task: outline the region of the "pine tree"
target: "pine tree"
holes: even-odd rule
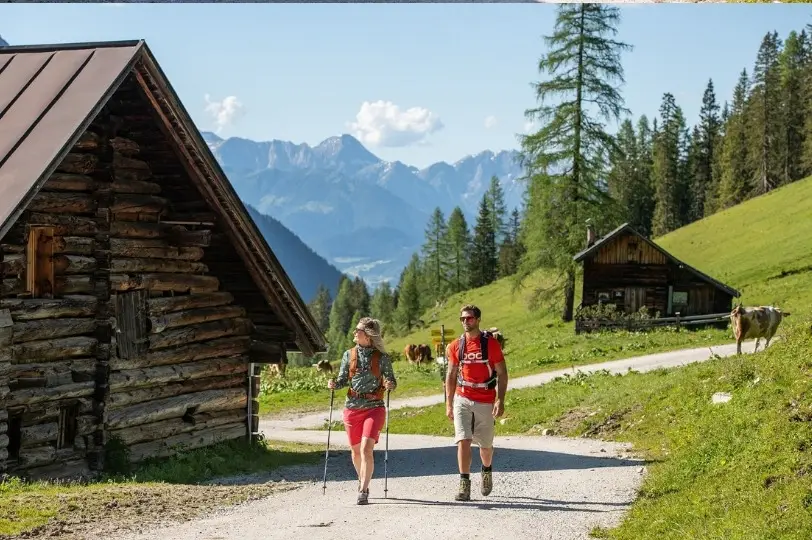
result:
[[[619,206],[620,220],[628,223],[642,234],[649,234],[651,223],[651,214],[652,196],[650,186],[650,165],[646,162],[650,159],[647,141],[640,141],[630,119],[626,119],[621,124],[617,137],[618,148],[610,156],[611,170],[607,178],[608,190]],[[650,138],[648,132],[640,132],[644,138]],[[642,120],[647,131],[647,122],[643,116]]]
[[[777,145],[780,162],[780,184],[786,184],[799,179],[803,176],[802,161],[804,134],[804,125],[806,117],[804,98],[804,88],[805,34],[799,35],[792,30],[787,38],[778,60],[781,98],[780,120],[781,138]]]
[[[420,269],[420,265],[417,253],[413,254],[409,264],[402,272],[398,289],[398,300],[395,315],[395,319],[398,324],[407,331],[411,331],[414,322],[419,318],[421,310],[421,302],[418,284]]]
[[[812,175],[812,24],[808,24],[802,33],[804,37],[803,72],[803,95],[802,99],[804,106],[805,114],[803,143],[803,147],[801,161],[801,177]]]
[[[647,116],[642,115],[637,122],[636,140],[637,144],[637,173],[635,182],[636,192],[633,220],[639,227],[638,231],[645,236],[651,236],[654,207],[654,189],[652,181],[652,171],[653,163],[652,159],[654,131],[656,131],[656,118],[654,124],[654,129],[650,126]]]
[[[317,289],[316,295],[315,296],[308,306],[313,317],[316,321],[320,330],[325,333],[329,330],[329,321],[331,305],[331,297],[328,289],[322,284],[320,284]]]
[[[655,205],[652,226],[652,234],[658,237],[679,227],[683,220],[683,210],[684,192],[683,187],[682,152],[684,145],[684,118],[671,93],[664,93],[660,109],[660,121],[661,129],[655,137],[653,145],[652,179],[655,189]]]
[[[425,268],[425,277],[428,294],[426,300],[432,303],[445,297],[448,290],[447,276],[449,266],[447,256],[449,251],[447,229],[442,210],[437,206],[429,219],[425,232],[425,242],[423,246],[423,264]]]
[[[388,281],[382,281],[374,290],[370,303],[370,312],[371,316],[379,320],[388,326],[394,322],[395,303],[395,299],[393,291]]]
[[[357,308],[352,305],[353,284],[351,280],[343,276],[340,280],[339,290],[332,304],[329,317],[329,329],[326,337],[330,345],[328,356],[329,361],[338,360],[343,350],[339,350],[344,342],[344,337],[351,325],[351,318],[353,313]]]
[[[469,258],[471,247],[471,238],[465,216],[460,207],[456,206],[452,211],[448,219],[446,235],[448,270],[448,277],[449,293],[455,293],[465,290],[469,283]]]
[[[499,245],[504,241],[507,236],[507,207],[505,201],[504,191],[499,180],[496,176],[492,176],[490,182],[486,195],[490,208],[490,212],[492,223],[492,228],[494,231],[496,244]]]
[[[716,177],[713,173],[714,164],[717,160],[716,154],[720,143],[721,121],[719,114],[720,108],[716,99],[712,78],[710,79],[703,95],[702,104],[699,115],[700,121],[693,141],[694,145],[692,154],[694,158],[691,191],[693,197],[692,204],[691,221],[702,218],[710,214],[713,206],[713,197],[717,190],[715,183]]]
[[[616,146],[601,120],[618,120],[622,114],[627,114],[621,94],[613,83],[623,84],[623,70],[620,60],[620,52],[631,47],[612,38],[617,32],[621,12],[614,5],[584,4],[559,4],[553,35],[544,38],[550,50],[539,60],[538,71],[551,75],[550,79],[534,84],[539,107],[525,111],[528,119],[541,121],[542,127],[537,133],[521,137],[523,163],[526,167],[528,200],[523,236],[527,249],[520,268],[520,279],[539,267],[555,268],[564,279],[564,307],[561,319],[569,322],[573,316],[576,266],[571,257],[583,247],[583,222],[590,217],[599,227],[612,224],[611,200],[604,187],[608,155]]]
[[[750,100],[747,114],[748,120],[748,138],[750,166],[754,174],[753,179],[754,194],[762,194],[768,192],[778,186],[781,178],[781,165],[778,151],[781,139],[781,116],[777,105],[781,101],[779,60],[781,44],[776,32],[770,32],[764,37],[755,62]]]
[[[741,72],[733,94],[733,100],[730,110],[730,114],[725,129],[725,136],[722,142],[720,165],[720,180],[718,188],[717,208],[724,209],[744,201],[751,190],[750,173],[748,154],[746,106],[748,101],[748,83],[749,79],[746,69]]]
[[[490,207],[486,193],[480,200],[479,211],[473,235],[471,253],[469,263],[469,288],[476,288],[489,284],[497,278],[498,265],[497,250]]]

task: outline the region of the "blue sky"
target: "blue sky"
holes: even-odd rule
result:
[[[534,105],[530,83],[538,79],[536,64],[544,49],[542,35],[552,32],[555,5],[515,4],[138,4],[121,5],[11,4],[0,4],[0,33],[11,45],[145,38],[200,129],[258,140],[279,139],[314,145],[331,135],[354,133],[379,157],[422,167],[440,160],[453,162],[468,154],[517,147],[516,135],[525,128],[524,110]],[[812,22],[812,6],[803,4],[640,4],[623,7],[619,38],[635,47],[623,55],[626,83],[622,92],[633,115],[656,115],[663,92],[671,91],[694,123],[708,79],[713,78],[719,100],[729,99],[740,70],[752,67],[762,36],[775,29],[782,38]]]

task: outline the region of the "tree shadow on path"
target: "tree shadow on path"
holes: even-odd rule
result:
[[[496,447],[493,466],[495,473],[555,471],[595,469],[618,467],[639,467],[646,464],[645,460],[631,458],[601,457],[547,451]],[[387,463],[385,463],[385,451],[376,447],[374,454],[374,478],[383,477],[385,467],[388,478],[410,478],[451,475],[458,475],[456,446],[409,449],[389,449]],[[327,481],[356,481],[357,476],[350,459],[350,451],[341,449],[334,449],[329,452]],[[269,475],[289,481],[322,481],[324,462],[323,457],[320,465],[287,467],[274,472]],[[471,470],[476,473],[481,467],[478,449],[474,446]],[[236,478],[234,483],[250,484],[263,481],[255,477],[246,477],[241,480]]]

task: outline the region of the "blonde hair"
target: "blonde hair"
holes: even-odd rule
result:
[[[383,353],[385,353],[385,344],[383,338],[382,326],[379,320],[369,317],[362,317],[358,322],[355,328],[362,328],[364,333],[371,339],[373,347]]]

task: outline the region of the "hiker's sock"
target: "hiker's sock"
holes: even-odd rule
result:
[[[492,466],[482,466],[482,472],[491,472],[492,470]]]
[[[464,479],[468,479],[470,478],[470,474],[468,473],[462,473],[461,472],[460,477]]]

